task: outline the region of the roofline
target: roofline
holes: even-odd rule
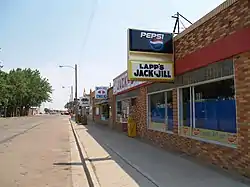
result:
[[[239,0],[227,0],[221,4],[210,12],[208,13],[197,21],[190,26],[174,37],[174,39],[175,41],[179,39],[189,33],[196,28],[200,26],[204,23],[211,19],[211,18],[215,16],[221,12],[226,9],[230,6],[237,2]]]
[[[127,72],[127,70],[124,71],[114,78],[113,77],[113,81],[121,76]]]

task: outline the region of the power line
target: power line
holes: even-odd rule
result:
[[[86,33],[84,39],[83,37],[82,47],[81,45],[80,55],[79,62],[80,62],[83,55],[82,54],[86,44],[87,43],[89,34],[92,24],[96,11],[98,3],[98,0],[95,0],[93,7],[93,9],[90,16],[87,27]]]

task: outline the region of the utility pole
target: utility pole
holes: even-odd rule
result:
[[[173,16],[171,17],[175,19],[176,19],[173,31],[174,34],[179,34],[180,32],[180,22],[184,28],[185,30],[185,26],[182,22],[180,18],[184,19],[185,21],[192,25],[192,22],[190,21],[178,12]]]
[[[75,73],[75,99],[74,97],[73,102],[75,106],[75,114],[78,112],[77,107],[78,109],[78,105],[76,104],[78,104],[77,99],[77,89],[78,91],[77,86],[77,65],[76,63],[74,67],[69,65],[59,65],[60,68],[65,68],[63,67],[70,68],[74,69]]]
[[[74,100],[73,97],[73,86],[71,86],[70,98],[70,102],[72,102]]]
[[[75,69],[74,67],[75,71],[75,98],[77,101],[77,89],[78,91],[77,86],[77,64],[75,64]]]

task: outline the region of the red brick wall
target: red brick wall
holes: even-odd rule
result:
[[[140,87],[139,90],[139,94],[136,100],[136,104],[134,108],[134,112],[133,117],[135,120],[137,127],[137,135],[143,138],[144,138],[145,135],[147,130],[147,125],[146,127],[147,119],[147,87]]]
[[[116,116],[117,118],[116,113],[116,95],[113,95],[112,111],[113,115],[112,117],[113,123],[113,129],[120,131],[122,131],[122,124],[121,123],[117,121]]]
[[[250,20],[249,16],[250,8],[250,1],[246,0],[240,0],[218,14],[214,17],[193,30],[176,41],[175,42],[175,50],[176,60],[178,60],[193,52],[197,51],[197,50],[207,46],[212,43],[229,35],[235,32],[240,29],[245,28],[250,26]]]
[[[213,17],[212,17],[211,13],[209,14],[211,18],[207,21],[189,32],[182,36],[181,34],[175,38],[175,59],[176,57],[175,66],[175,71],[176,75],[178,75],[207,65],[233,56],[250,50],[250,34],[249,36],[250,28],[250,19],[249,15],[250,9],[250,1],[246,0],[240,0],[231,5]],[[189,29],[185,30],[188,31]]]
[[[236,167],[240,169],[243,174],[250,176],[250,164],[249,166],[250,160],[250,91],[249,93],[250,87],[250,51],[239,55],[234,58],[235,74],[236,94],[237,104],[236,102],[237,110],[237,120],[239,140],[238,144],[239,144],[237,151],[238,155],[239,155],[237,159],[233,161],[234,167]]]

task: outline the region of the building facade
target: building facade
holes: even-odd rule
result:
[[[91,92],[90,97],[90,104],[92,109],[90,115],[89,114],[89,119],[96,122],[97,123],[105,125],[109,125],[112,129],[113,120],[112,119],[112,105],[113,89],[111,86],[107,91],[107,98],[103,99],[96,99],[95,96],[95,91]]]
[[[229,170],[235,170],[244,175],[250,177],[250,86],[250,5],[248,0],[228,0],[178,35],[174,38],[175,54],[175,83],[131,82],[126,80],[126,72],[114,79],[112,115],[115,128],[121,131],[126,131],[126,125],[128,116],[132,116],[136,122],[137,126],[137,136],[141,138],[149,140],[163,148],[179,151],[199,158],[208,162]]]

